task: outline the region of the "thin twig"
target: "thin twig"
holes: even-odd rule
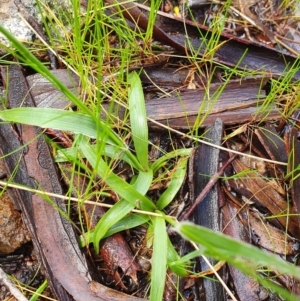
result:
[[[0,186],[5,187],[13,188],[27,191],[41,195],[58,198],[63,200],[76,202],[80,204],[89,204],[102,207],[109,208],[113,207],[113,205],[96,202],[87,200],[83,200],[78,198],[65,196],[53,193],[43,191],[24,186],[14,183],[9,183],[4,181],[0,181]],[[136,213],[153,216],[160,217],[167,217],[176,220],[176,217],[164,215],[158,213],[140,210],[136,209],[132,209],[131,212]]]
[[[186,138],[192,139],[194,141],[225,151],[229,153],[235,154],[266,162],[285,166],[289,165],[285,162],[277,161],[269,159],[259,157],[245,153],[244,154],[239,151],[237,151],[220,146],[201,139],[199,139],[172,128],[162,123],[158,122],[151,118],[147,117],[148,120],[153,123],[161,127],[166,129],[171,132],[178,134]]]
[[[207,184],[202,191],[195,200],[194,202],[189,209],[182,218],[178,219],[182,221],[188,219],[191,214],[206,196],[222,175],[227,167],[237,158],[238,154],[234,154],[233,156],[229,158],[217,172],[212,176]],[[240,151],[240,153],[244,152],[245,150],[248,146],[248,144],[246,144]]]
[[[0,266],[0,284],[2,283],[3,285],[7,287],[12,295],[19,301],[28,301],[28,300],[15,286],[13,282],[9,279],[8,278],[5,273]]]
[[[202,255],[201,255],[204,260],[209,267],[214,273],[216,277],[220,282],[226,291],[233,301],[237,301],[237,300],[226,284],[220,276],[212,265],[209,261],[206,256]],[[196,250],[199,250],[198,246],[193,242],[191,240],[190,242]]]

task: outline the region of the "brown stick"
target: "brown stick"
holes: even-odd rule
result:
[[[194,210],[197,206],[206,196],[212,188],[217,182],[224,172],[227,167],[236,159],[238,155],[236,154],[235,154],[231,157],[230,157],[218,171],[216,174],[214,174],[205,187],[195,200],[194,202],[186,213],[179,220],[183,221],[189,218],[189,217]],[[245,145],[245,146],[240,149],[240,152],[244,152],[248,146],[248,144]]]

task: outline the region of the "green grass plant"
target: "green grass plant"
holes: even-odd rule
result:
[[[299,278],[300,269],[286,262],[254,247],[191,223],[180,223],[165,215],[165,209],[171,204],[185,179],[188,159],[193,149],[176,149],[166,153],[154,162],[149,161],[149,132],[143,91],[138,74],[128,70],[139,65],[142,57],[153,61],[156,55],[151,45],[152,29],[160,1],[151,1],[150,20],[148,30],[144,33],[130,29],[123,17],[117,13],[120,8],[114,5],[116,12],[106,16],[104,1],[88,1],[87,12],[81,12],[78,1],[71,1],[73,12],[63,11],[57,16],[43,2],[38,1],[40,11],[44,12],[43,17],[46,31],[51,40],[48,46],[60,57],[71,70],[78,74],[81,80],[81,90],[78,97],[69,91],[48,69],[46,64],[41,63],[32,53],[5,30],[0,27],[0,32],[9,38],[13,55],[17,57],[25,66],[29,66],[46,78],[77,107],[77,111],[46,108],[19,108],[0,111],[0,118],[7,122],[31,124],[43,128],[51,128],[72,132],[75,136],[71,149],[57,149],[56,162],[70,161],[74,165],[73,176],[76,172],[75,167],[81,167],[91,180],[85,193],[78,191],[78,195],[84,197],[80,206],[84,206],[84,200],[93,194],[92,186],[96,178],[100,178],[102,185],[116,192],[121,199],[107,211],[93,230],[88,229],[79,239],[80,247],[87,247],[91,243],[98,254],[101,239],[116,233],[142,225],[148,225],[147,244],[152,247],[152,269],[150,275],[150,290],[149,299],[155,301],[163,299],[164,285],[168,268],[181,277],[193,274],[191,269],[194,258],[204,255],[228,262],[255,279],[265,287],[281,295],[287,300],[299,299],[259,274],[257,268],[264,267]],[[189,62],[196,66],[208,64],[210,69],[208,73],[215,69],[214,54],[219,45],[219,38],[225,22],[224,14],[220,18],[205,46],[206,50],[204,58],[198,58],[200,49],[194,49],[188,57]],[[208,88],[206,105],[213,109],[214,104],[231,78],[235,76],[247,77],[262,73],[259,69],[257,73],[224,66],[216,63],[225,75],[224,84],[214,95],[210,95]],[[168,237],[167,226],[172,225],[177,232],[188,240],[198,245],[199,249],[184,256],[180,256]],[[268,114],[270,105],[276,101],[278,93],[292,86],[292,91],[299,91],[298,83],[290,84],[293,75],[297,70],[297,61],[293,69],[278,81],[278,88],[268,96],[262,114]],[[113,168],[122,161],[129,165],[133,172],[133,177],[126,182]],[[153,201],[148,195],[151,185],[157,182],[167,182],[167,186],[158,199]],[[188,137],[198,142],[197,128],[203,118],[200,107],[197,125],[191,125],[191,132]],[[113,114],[113,107],[117,105],[124,107],[126,111],[123,121]],[[283,113],[284,117],[289,117],[300,105],[297,97],[287,112]],[[118,39],[118,47],[112,42],[110,38]],[[109,102],[109,109],[104,109],[103,102]],[[90,169],[82,163],[83,158],[89,163]],[[141,209],[143,213],[132,212],[133,209]],[[107,195],[103,187],[102,197]],[[159,176],[161,170],[167,171]],[[150,215],[157,212],[158,216]],[[211,78],[207,81],[209,87]]]

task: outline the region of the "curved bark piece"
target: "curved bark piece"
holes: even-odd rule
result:
[[[235,288],[240,300],[255,301],[265,300],[264,298],[268,297],[267,291],[259,285],[257,281],[251,278],[244,274],[236,268],[230,265],[229,264],[229,269]],[[241,208],[238,208],[234,205],[227,201],[222,208],[223,219],[222,221],[225,228],[223,232],[228,235],[237,239],[243,241],[247,243],[251,243],[248,231],[239,219],[238,214]]]
[[[22,211],[25,223],[30,231],[35,245],[40,254],[40,258],[43,263],[46,275],[52,287],[55,294],[60,301],[112,301],[116,300],[131,301],[141,301],[145,299],[133,297],[97,284],[97,289],[93,289],[95,285],[90,277],[85,256],[78,247],[76,236],[69,221],[59,214],[57,208],[64,213],[65,205],[58,199],[46,200],[40,195],[16,189],[10,191],[13,200],[18,203]],[[0,144],[1,152],[7,156],[5,160],[13,181],[23,185],[53,193],[62,194],[61,184],[47,144],[41,135],[41,131],[36,127],[25,125],[8,125],[2,124],[0,128]],[[8,78],[7,84],[10,107],[29,106],[34,106],[26,81],[19,66],[13,65],[8,67],[8,74],[5,68],[0,69],[4,83]]]
[[[218,170],[219,164],[219,149],[210,147],[201,143],[195,150],[193,158],[190,162],[190,168],[192,171],[192,179],[189,181],[195,185],[191,189],[191,195],[198,196],[205,187],[209,181],[211,176],[215,175]],[[196,208],[194,212],[194,219],[196,224],[209,228],[215,231],[221,231],[219,206],[217,186],[216,183],[207,195]],[[221,283],[217,281],[214,281],[204,278],[203,283],[205,297],[203,300],[211,301],[215,300],[216,301],[226,300],[224,289]],[[207,133],[205,136],[208,140],[217,145],[220,145],[223,133],[223,124],[221,120],[217,119],[213,126],[207,127]],[[201,270],[204,271],[210,269],[201,256],[200,260]],[[208,259],[213,266],[217,263],[214,259]]]

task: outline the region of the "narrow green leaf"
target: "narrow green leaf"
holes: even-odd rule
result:
[[[94,230],[93,239],[95,250],[98,254],[99,248],[99,243],[102,238],[104,238],[109,229],[117,222],[130,212],[135,206],[139,206],[138,202],[134,204],[124,199],[121,199],[111,208],[105,213],[97,224]],[[152,172],[151,170],[148,172],[140,172],[135,182],[131,189],[137,189],[136,191],[140,193],[145,194],[148,190],[151,184],[152,180]]]
[[[179,262],[180,258],[181,258],[176,251],[169,238],[168,236],[167,249],[167,260],[169,268],[177,275],[183,277],[187,277],[189,273],[187,270],[187,265],[188,267],[189,263],[188,261],[183,262]]]
[[[257,265],[261,265],[270,267],[281,273],[286,273],[290,275],[295,277],[300,278],[300,269],[289,263],[283,260],[278,257],[267,252],[262,251],[256,247],[253,246],[234,239],[221,233],[215,232],[207,228],[195,225],[191,223],[185,222],[176,224],[175,228],[179,233],[190,240],[207,248],[208,249],[210,248],[222,250],[222,253],[226,252],[227,256],[236,256],[243,257]]]
[[[93,241],[96,253],[99,253],[99,242],[104,237],[108,230],[110,228],[127,214],[134,208],[139,207],[144,210],[151,210],[155,209],[155,205],[147,198],[143,195],[147,192],[151,184],[153,176],[152,171],[144,172],[140,172],[133,186],[128,183],[113,173],[113,172],[100,156],[97,156],[94,149],[88,144],[86,140],[82,137],[81,141],[79,141],[79,148],[92,166],[97,172],[103,180],[110,187],[119,195],[123,198],[106,212],[95,227],[93,237]]]
[[[150,297],[150,301],[154,301],[163,300],[163,295],[165,284],[166,275],[167,267],[167,246],[168,236],[166,230],[165,220],[160,217],[153,217],[154,235],[153,248],[152,261],[151,280]]]
[[[94,231],[92,239],[95,250],[95,251],[98,255],[99,252],[99,244],[101,240],[105,235],[110,227],[112,227],[116,222],[120,220],[131,211],[134,207],[124,199],[123,199],[119,201],[103,215],[98,223],[94,229]]]
[[[151,200],[146,197],[139,192],[131,185],[115,174],[113,172],[103,159],[97,155],[95,151],[88,142],[83,138],[79,144],[79,148],[83,154],[87,159],[93,168],[97,170],[98,175],[118,194],[133,206],[136,206],[138,201],[141,209],[151,211],[155,209],[156,207]]]
[[[46,280],[44,280],[44,281],[36,290],[33,294],[31,298],[30,297],[29,301],[35,301],[39,299],[44,291],[48,285],[48,281]]]
[[[150,218],[148,215],[137,214],[135,213],[127,216],[126,216],[122,219],[116,223],[109,229],[104,237],[104,238],[112,235],[113,234],[129,229],[142,225],[149,222]]]
[[[192,148],[187,149],[183,148],[182,149],[178,149],[170,152],[159,158],[154,162],[152,163],[151,168],[152,169],[154,174],[161,168],[171,159],[181,156],[190,156],[192,152]]]
[[[0,118],[6,121],[27,124],[37,126],[44,128],[51,128],[60,130],[65,131],[70,131],[74,133],[78,133],[83,134],[89,137],[96,138],[100,135],[101,131],[111,138],[111,142],[115,143],[118,145],[123,145],[122,140],[103,122],[99,121],[99,124],[96,124],[95,120],[91,117],[87,115],[81,113],[57,109],[45,108],[33,108],[25,107],[23,108],[17,108],[8,110],[0,111]]]
[[[253,246],[234,239],[221,233],[215,232],[209,229],[186,222],[184,222],[175,224],[175,229],[184,237],[204,247],[203,254],[219,260],[223,260],[236,267],[246,274],[255,279],[262,285],[288,300],[293,301],[300,300],[296,296],[273,282],[263,277],[256,272],[257,266],[263,266],[280,273],[300,278],[300,269],[276,256],[267,252],[261,250]]]
[[[126,216],[114,224],[106,233],[103,238],[105,238],[117,233],[142,225],[146,223],[150,220],[150,217],[146,215],[139,214],[133,213],[135,214],[130,214]],[[86,243],[86,241],[92,241],[93,239],[94,234],[94,230],[90,230],[92,231],[87,232],[82,235],[79,236],[79,243],[80,247],[85,247]]]
[[[172,202],[175,196],[181,187],[182,184],[185,178],[187,165],[188,158],[184,158],[179,160],[176,165],[176,169],[171,179],[167,188],[159,198],[156,204],[157,208],[160,210],[162,210]]]
[[[245,274],[256,280],[260,284],[267,289],[275,293],[279,296],[285,300],[290,301],[300,301],[300,299],[289,291],[288,291],[281,286],[270,280],[265,276],[260,275],[256,270],[258,267],[256,263],[249,261],[249,259],[238,256],[231,256],[225,251],[218,249],[214,249],[212,246],[208,249],[203,248],[203,255],[225,261],[230,265],[234,266]],[[278,271],[278,269],[275,270]]]
[[[146,111],[145,103],[144,98],[143,91],[140,79],[136,72],[134,72],[128,75],[128,83],[130,84],[129,93],[129,97],[128,102],[129,106],[131,129],[133,142],[137,157],[146,172],[148,169],[148,129]]]
[[[133,168],[137,170],[143,170],[143,168],[138,161],[135,156],[133,156],[127,148],[120,147],[115,145],[105,145],[103,152],[103,156],[106,156],[114,160],[117,160],[124,161],[130,165]],[[57,163],[69,161],[76,157],[78,155],[78,151],[73,148],[70,148],[66,149],[61,149],[57,151],[57,154],[55,158],[55,162],[59,162]],[[95,149],[96,152],[96,146],[92,144],[91,148]],[[84,157],[82,153],[80,154],[81,158],[85,158]]]

